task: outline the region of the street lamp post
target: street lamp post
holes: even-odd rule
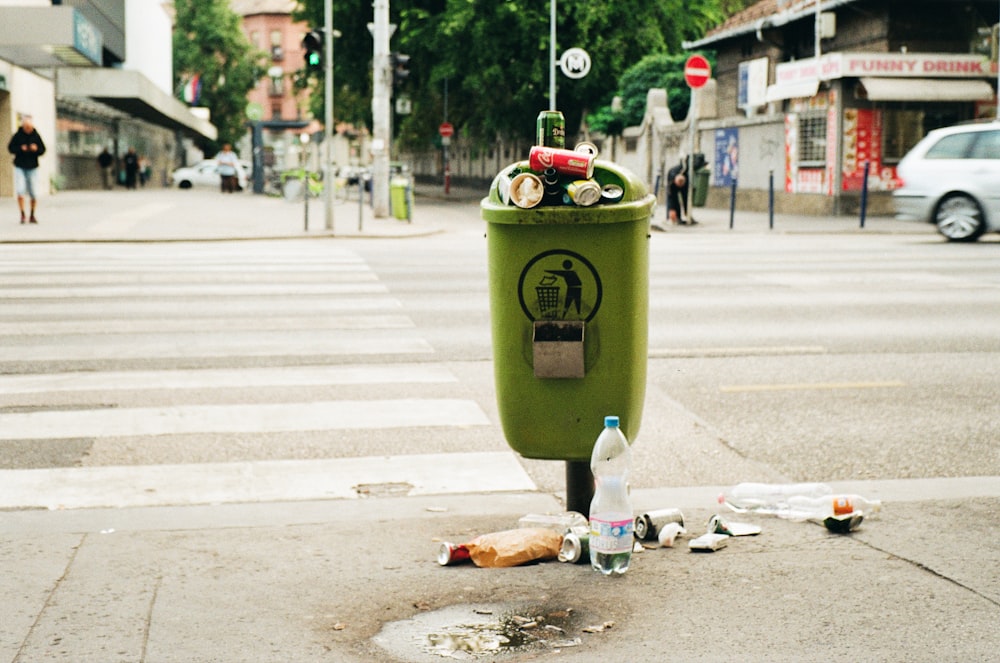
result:
[[[333,182],[333,138],[335,134],[333,106],[333,43],[334,39],[333,22],[333,7],[332,0],[325,0],[324,5],[325,43],[324,112],[325,142],[323,156],[324,161],[323,176],[325,195],[325,229],[332,231],[334,227],[333,200],[334,189]]]

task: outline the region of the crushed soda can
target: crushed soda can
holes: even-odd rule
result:
[[[862,511],[855,511],[847,514],[830,516],[822,521],[827,530],[833,533],[847,533],[858,529],[864,519],[864,515]]]
[[[717,514],[709,518],[707,531],[711,533],[724,534],[730,536],[751,536],[760,534],[762,529],[759,525],[730,521]]]
[[[540,204],[544,196],[545,188],[541,178],[532,173],[522,172],[513,178],[510,183],[507,195],[510,201],[518,207],[526,209],[535,207]]]
[[[673,508],[667,508],[644,513],[635,518],[634,530],[637,537],[642,540],[657,540],[661,528],[670,523],[675,523],[679,525],[683,528],[684,524],[684,518],[682,513],[679,509]]]
[[[590,562],[589,549],[589,527],[574,527],[564,535],[562,545],[558,557],[559,562],[576,563]]]
[[[448,542],[442,542],[439,548],[437,560],[440,565],[445,566],[454,565],[470,561],[471,557],[469,549],[463,544],[456,544]]]

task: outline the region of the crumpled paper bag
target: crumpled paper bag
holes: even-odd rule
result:
[[[532,562],[553,559],[557,557],[562,545],[562,535],[550,529],[544,528],[521,528],[481,535],[465,544],[475,565],[479,567],[491,567],[495,568],[516,566]]]

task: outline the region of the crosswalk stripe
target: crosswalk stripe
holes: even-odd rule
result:
[[[179,465],[132,466],[110,466],[21,470],[0,470],[0,508],[41,508],[57,509],[155,506],[325,499],[357,499],[359,486],[395,484],[408,496],[462,493],[533,491],[537,488],[512,452],[481,452],[329,459],[323,460],[289,460]]]
[[[266,300],[243,297],[208,298],[167,300],[151,299],[91,301],[81,300],[66,302],[54,302],[45,300],[0,302],[0,314],[9,318],[13,316],[34,319],[53,317],[64,319],[79,317],[93,317],[103,319],[118,317],[133,318],[143,316],[179,317],[186,316],[225,316],[245,314],[260,314],[263,308],[268,315],[301,314],[327,314],[340,312],[397,310],[402,306],[397,299],[385,295],[371,296],[328,298],[318,301],[314,298],[273,297]]]
[[[231,332],[207,333],[131,335],[127,340],[114,336],[94,335],[88,342],[10,343],[0,348],[0,361],[43,361],[113,359],[182,358],[333,355],[424,354],[433,352],[432,346],[422,338],[402,335],[397,330],[341,330],[336,333],[320,334],[314,330],[294,332]]]
[[[77,334],[118,334],[192,332],[201,331],[207,327],[204,319],[176,318],[142,318],[134,319],[87,320],[83,319],[9,323],[0,322],[0,336],[30,335],[35,336]],[[228,331],[240,330],[273,331],[352,329],[410,329],[416,326],[409,316],[394,314],[357,314],[353,315],[319,315],[295,317],[283,316],[278,318],[264,317],[226,317],[223,324]]]
[[[0,413],[0,434],[5,439],[31,440],[210,433],[275,433],[279,432],[424,427],[487,426],[491,421],[475,401],[457,399],[387,399],[383,400],[345,400],[298,403],[215,405],[196,405],[88,410]]]
[[[225,369],[203,369],[142,371],[84,372],[22,375],[0,375],[0,394],[7,395],[58,392],[170,389],[220,389],[224,388],[352,385],[381,384],[455,383],[457,379],[449,369],[435,364],[379,364],[353,365]]]
[[[89,298],[154,297],[185,297],[194,296],[203,297],[226,296],[267,296],[296,295],[303,296],[351,294],[381,294],[389,292],[384,284],[359,280],[346,283],[269,283],[189,284],[181,285],[159,284],[154,285],[144,284],[112,286],[83,286],[39,288],[0,288],[0,299],[56,299]]]

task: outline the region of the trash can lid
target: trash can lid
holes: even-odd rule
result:
[[[595,160],[593,178],[603,187],[621,187],[622,193],[619,202],[603,202],[587,207],[572,205],[544,205],[528,209],[505,203],[500,196],[499,184],[502,178],[509,178],[515,169],[519,172],[531,172],[528,161],[515,162],[502,169],[492,182],[488,196],[481,201],[481,215],[484,220],[491,223],[516,224],[594,224],[628,222],[651,218],[656,198],[649,193],[645,184],[629,171],[609,161]]]

